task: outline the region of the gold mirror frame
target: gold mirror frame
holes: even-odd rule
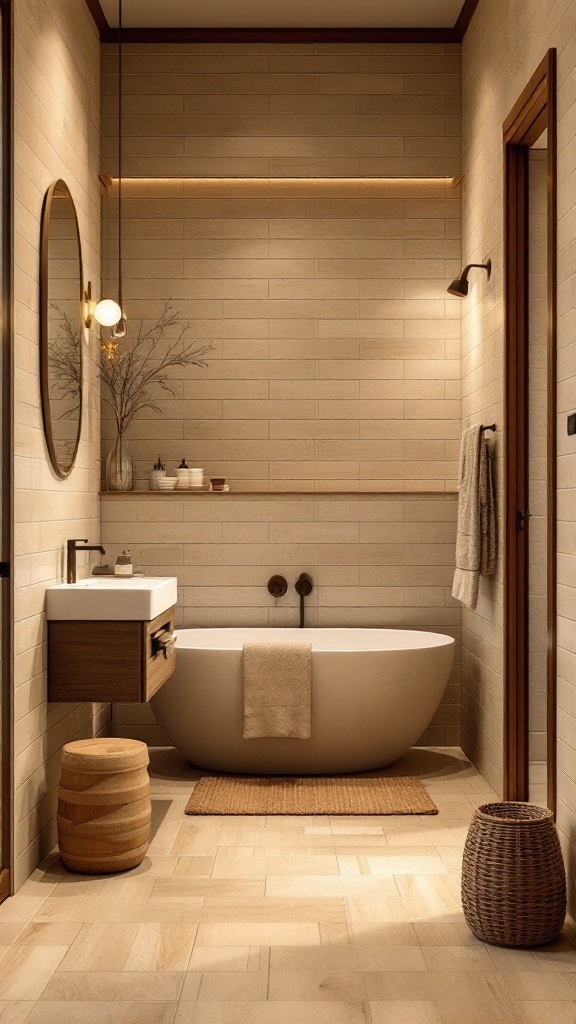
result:
[[[59,478],[66,479],[72,471],[76,462],[82,427],[83,403],[83,351],[82,338],[79,349],[80,367],[78,429],[70,462],[64,465],[59,461],[55,443],[52,421],[49,384],[49,242],[52,206],[55,195],[64,195],[70,199],[75,222],[78,256],[78,284],[79,322],[81,332],[84,327],[83,307],[84,295],[82,251],[77,213],[73,198],[67,185],[62,179],[57,179],[48,189],[44,198],[41,220],[40,259],[40,379],[42,412],[45,438],[52,467]]]

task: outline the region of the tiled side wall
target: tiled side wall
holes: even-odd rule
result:
[[[178,575],[180,599],[178,623],[185,626],[298,625],[298,599],[292,585],[302,571],[310,571],[316,587],[307,603],[306,620],[310,626],[385,626],[424,629],[450,633],[457,639],[456,662],[443,702],[424,739],[435,744],[459,743],[460,706],[459,607],[451,597],[455,540],[456,496],[285,496],[271,497],[208,494],[181,496],[134,494],[130,497],[102,496],[102,538],[108,554],[113,556],[127,545],[144,571],[154,575]],[[115,706],[117,731],[156,742],[163,739],[148,708]],[[284,575],[290,584],[287,595],[276,602],[267,591],[267,581],[275,572]]]
[[[45,587],[62,581],[65,538],[73,535],[98,540],[100,449],[99,398],[95,360],[98,351],[94,338],[85,350],[85,412],[77,465],[67,481],[58,480],[50,467],[43,434],[40,404],[38,291],[40,219],[44,192],[55,178],[67,180],[78,210],[85,273],[98,291],[100,271],[100,215],[97,176],[99,165],[99,40],[84,0],[15,0],[15,393],[15,858],[15,885],[19,886],[55,842],[56,793],[61,745],[71,739],[92,735],[106,726],[109,710],[96,705],[46,704]]]
[[[485,415],[502,423],[503,372],[502,181],[502,122],[550,46],[558,48],[558,486],[559,512],[558,535],[558,721],[559,790],[558,821],[571,880],[571,913],[575,910],[576,854],[574,839],[576,817],[576,655],[574,570],[575,566],[576,508],[574,489],[576,446],[574,437],[566,436],[566,414],[574,408],[576,344],[574,340],[576,287],[576,221],[574,155],[576,143],[576,3],[572,0],[481,0],[463,44],[464,157],[463,248],[469,261],[490,254],[496,271],[488,290],[483,282],[472,291],[463,311],[463,402],[464,416]],[[468,711],[463,720],[464,747],[496,790],[502,785],[502,592],[500,575],[494,583],[481,582],[481,597],[477,613],[463,613],[463,701]]]

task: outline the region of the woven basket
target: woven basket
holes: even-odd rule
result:
[[[465,918],[470,930],[482,941],[509,947],[531,947],[545,944],[556,938],[564,922],[566,910],[566,879],[562,854],[551,811],[543,807],[525,803],[508,802],[485,804],[477,810],[470,826],[464,850],[462,878],[462,901]]]

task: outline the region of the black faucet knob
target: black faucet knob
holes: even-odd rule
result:
[[[287,593],[288,585],[287,580],[282,576],[278,575],[274,575],[269,580],[267,586],[268,591],[273,597],[278,598],[283,596]]]
[[[295,584],[295,588],[298,594],[303,597],[307,596],[312,592],[313,586],[313,581],[309,574],[302,572]]]

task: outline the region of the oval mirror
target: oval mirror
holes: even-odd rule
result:
[[[40,343],[42,408],[45,436],[52,465],[59,478],[68,477],[74,465],[80,440],[82,413],[83,281],[81,243],[75,206],[66,182],[59,180],[52,184],[45,195],[41,221],[40,280]]]

